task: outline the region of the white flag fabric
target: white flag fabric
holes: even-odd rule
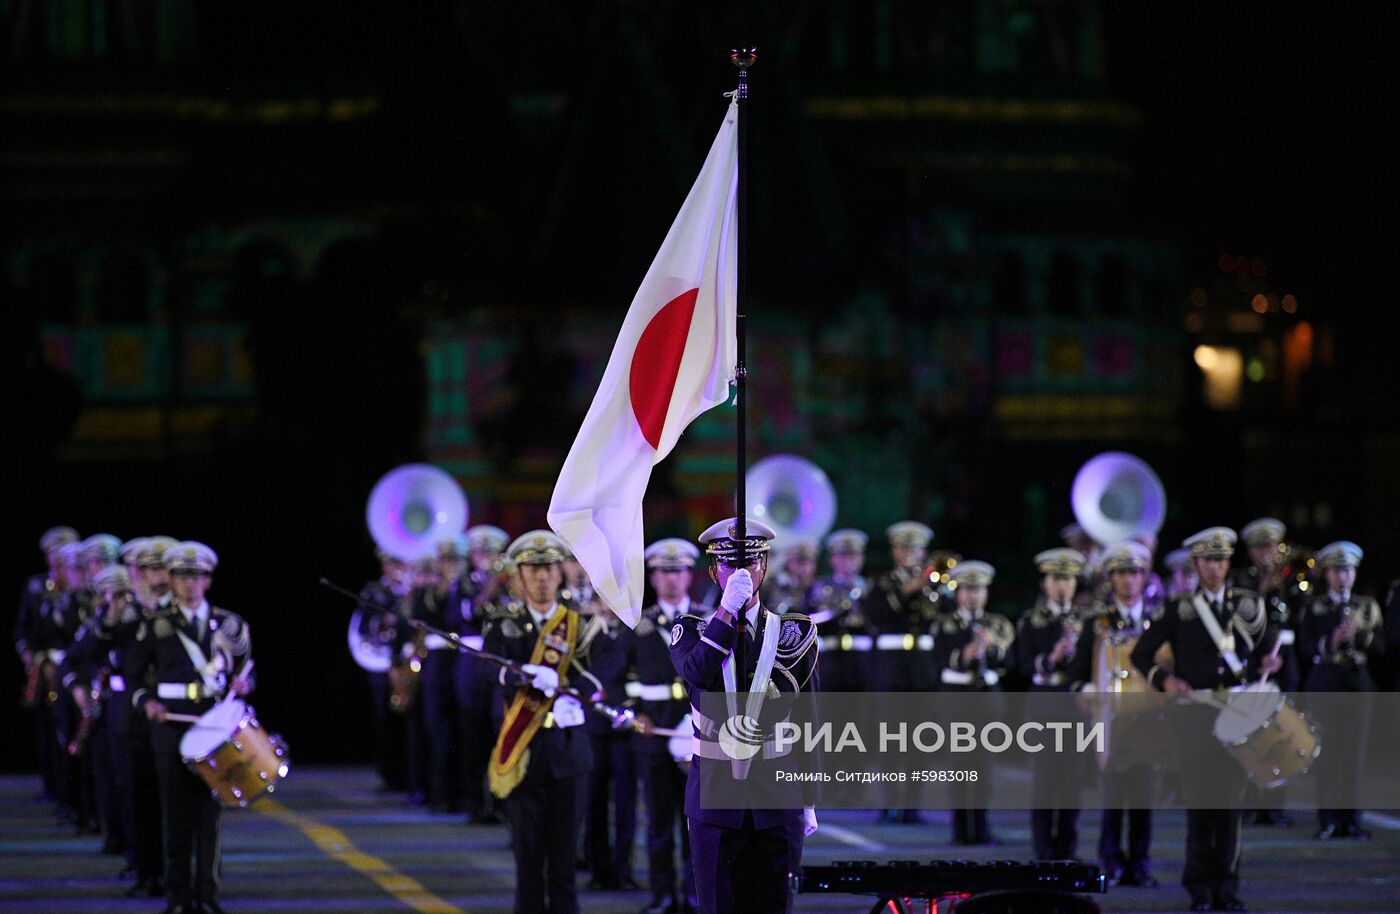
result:
[[[588,574],[597,593],[630,628],[640,617],[644,580],[642,504],[653,466],[669,455],[684,429],[701,413],[728,400],[736,359],[737,221],[737,104],[732,101],[699,175],[630,305],[598,390],[559,475],[548,512],[549,525],[565,541]]]

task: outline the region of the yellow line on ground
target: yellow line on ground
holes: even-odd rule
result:
[[[414,879],[399,872],[383,860],[360,851],[343,832],[305,815],[292,811],[271,798],[265,798],[254,807],[276,821],[302,832],[325,854],[368,877],[401,903],[423,914],[468,914],[464,910],[435,895]]]

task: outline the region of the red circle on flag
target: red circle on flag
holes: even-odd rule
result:
[[[699,290],[695,288],[681,294],[662,307],[652,318],[638,340],[631,362],[629,378],[629,394],[634,415],[644,437],[654,448],[658,448],[688,335]]]

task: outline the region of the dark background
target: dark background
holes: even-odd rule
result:
[[[1375,592],[1400,573],[1400,535],[1391,528],[1400,481],[1392,311],[1396,241],[1390,40],[1371,10],[1286,4],[886,3],[763,3],[703,12],[683,3],[415,3],[404,6],[247,3],[218,9],[191,3],[163,45],[147,31],[98,53],[52,41],[45,4],[4,6],[7,57],[0,97],[3,197],[7,487],[0,592],[15,594],[41,565],[36,538],[55,523],[125,536],[162,533],[209,542],[222,556],[211,599],[251,619],[259,664],[259,715],[308,761],[369,759],[368,691],[343,647],[348,605],[315,585],[322,574],[353,587],[376,572],[362,512],[371,485],[389,467],[425,456],[423,338],[437,320],[482,327],[506,322],[525,342],[502,386],[510,395],[487,430],[497,481],[511,478],[523,453],[563,454],[578,425],[572,355],[552,337],[563,312],[615,328],[701,161],[735,77],[726,50],[744,41],[764,52],[753,73],[750,290],[756,310],[820,323],[863,288],[883,291],[897,325],[935,323],[959,309],[917,281],[940,270],[921,259],[921,215],[942,206],[974,213],[983,231],[1084,230],[1147,239],[1179,255],[1152,313],[1179,334],[1192,288],[1232,288],[1221,254],[1257,257],[1329,340],[1329,357],[1292,404],[1267,395],[1236,411],[1215,411],[1202,402],[1189,331],[1169,371],[1181,380],[1168,437],[1136,447],[1165,478],[1172,507],[1163,550],[1198,528],[1300,507],[1311,546],[1346,537],[1368,548],[1359,589]],[[253,370],[242,399],[215,402],[211,420],[191,433],[170,418],[195,397],[177,381],[147,403],[163,419],[156,446],[94,443],[83,423],[108,407],[44,354],[42,332],[100,321],[180,328],[202,282],[220,290],[219,317],[238,326]],[[923,97],[1108,100],[1141,112],[1137,128],[1102,140],[1133,167],[1109,182],[1033,174],[965,176],[920,165],[920,150],[987,137],[1022,153],[1061,148],[1052,128],[818,121],[804,104],[815,97]],[[1050,530],[1069,520],[1068,481],[1085,458],[1124,441],[1092,434],[1025,446],[967,429],[974,405],[925,424],[901,447],[942,440],[952,468],[943,477],[915,475],[904,513],[941,503],[940,543],[1014,567],[1030,555],[1004,533],[1022,507],[997,480],[1042,480]],[[35,272],[29,253],[52,241],[98,251],[135,237],[185,260],[157,317],[123,303],[120,268],[95,285],[83,273]],[[992,74],[971,64],[985,9],[1035,30],[1096,17],[1104,55],[1101,75],[1088,80],[1036,59],[1034,41],[1013,70]],[[198,246],[241,224],[315,217],[370,228],[319,250],[312,270],[293,270],[285,248],[248,245],[197,270]],[[542,525],[547,489],[469,485],[474,521]],[[30,765],[28,726],[2,701],[16,738],[0,749],[3,767]],[[335,115],[331,99],[373,99],[360,114]],[[887,420],[874,411],[858,433],[879,443]],[[5,654],[0,685],[19,690],[19,663]],[[898,399],[899,374],[868,381]],[[1088,127],[1073,142],[1096,150],[1101,139]],[[290,99],[291,115],[264,107]]]

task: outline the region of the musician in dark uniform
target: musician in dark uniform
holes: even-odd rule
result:
[[[865,689],[869,680],[868,662],[874,645],[874,637],[864,613],[864,598],[870,584],[862,573],[868,536],[860,530],[845,528],[829,533],[824,542],[832,569],[831,576],[819,578],[813,583],[807,598],[807,612],[818,628],[821,646],[819,663],[822,683],[827,692],[859,692]]]
[[[1381,691],[1400,691],[1400,579],[1390,581],[1383,610],[1383,632],[1385,641],[1384,660],[1383,666],[1377,669],[1381,672],[1377,684]]]
[[[1179,548],[1168,553],[1164,560],[1168,573],[1166,587],[1168,602],[1174,602],[1183,597],[1189,596],[1195,592],[1199,582],[1190,550]]]
[[[1151,873],[1152,810],[1145,805],[1152,794],[1155,772],[1151,762],[1151,729],[1160,725],[1155,719],[1133,719],[1125,717],[1110,724],[1115,727],[1115,736],[1101,773],[1102,794],[1104,798],[1098,852],[1103,872],[1109,884],[1155,887],[1158,883]],[[1090,609],[1073,652],[1068,674],[1076,689],[1113,690],[1113,684],[1097,679],[1101,671],[1095,668],[1095,653],[1101,638],[1136,638],[1154,623],[1144,593],[1153,556],[1146,546],[1133,540],[1109,546],[1101,555],[1102,570],[1107,576],[1110,589],[1108,598]],[[1125,854],[1122,830],[1126,818],[1128,830]]]
[[[467,823],[498,824],[501,820],[484,782],[495,730],[491,714],[498,669],[465,652],[458,652],[455,659],[454,679],[461,731],[461,765],[464,779],[463,798]],[[510,599],[504,591],[505,576],[500,567],[501,553],[509,542],[507,534],[497,526],[479,525],[468,529],[466,536],[470,567],[465,576],[454,585],[449,601],[449,613],[453,629],[467,646],[480,648],[484,645],[485,624],[496,602]]]
[[[1315,595],[1304,607],[1299,624],[1299,646],[1311,654],[1311,661],[1304,687],[1305,692],[1357,693],[1357,714],[1334,715],[1326,734],[1328,746],[1319,759],[1317,766],[1319,839],[1344,838],[1369,839],[1370,833],[1361,826],[1356,803],[1368,738],[1369,694],[1376,689],[1369,670],[1385,649],[1384,624],[1378,603],[1371,597],[1355,594],[1353,590],[1363,551],[1354,542],[1337,541],[1321,548],[1315,557],[1327,591]]]
[[[123,854],[127,862],[119,877],[135,872],[135,842],[132,827],[130,772],[125,744],[129,717],[133,714],[120,672],[121,656],[103,634],[123,623],[134,627],[138,619],[131,578],[125,567],[111,564],[96,573],[91,580],[95,603],[93,615],[82,624],[59,669],[63,686],[71,695],[81,715],[81,723],[69,746],[70,754],[83,755],[88,759],[104,838],[103,853]]]
[[[126,893],[133,897],[143,893],[151,898],[164,896],[164,821],[159,799],[159,778],[151,737],[151,725],[148,719],[129,704],[130,694],[135,687],[122,676],[120,698],[127,708],[127,749],[132,793],[132,828],[135,845],[136,884]],[[173,600],[169,574],[164,561],[164,553],[178,542],[169,536],[143,537],[133,556],[142,587],[137,591],[138,617],[135,624],[121,623],[116,628],[103,630],[102,634],[110,639],[112,652],[121,657],[121,664],[113,668],[115,673],[123,673],[126,657],[134,644],[140,625],[168,608]],[[116,690],[115,675],[111,685]]]
[[[429,792],[430,808],[437,812],[458,813],[462,811],[463,777],[459,752],[462,736],[460,731],[461,709],[458,705],[456,680],[457,650],[442,634],[426,633],[422,641],[421,674],[418,685],[431,774]],[[437,629],[459,633],[463,583],[467,568],[468,542],[464,533],[443,538],[436,545],[436,572],[431,585],[414,589],[411,616]]]
[[[1276,673],[1282,662],[1270,655],[1266,612],[1257,594],[1230,587],[1227,578],[1237,536],[1229,527],[1211,527],[1185,540],[1183,546],[1191,550],[1200,585],[1194,594],[1162,607],[1136,644],[1130,659],[1154,688],[1171,694],[1226,688],[1256,679],[1260,672]],[[1187,810],[1187,848],[1182,883],[1189,893],[1193,910],[1247,910],[1237,894],[1239,880],[1241,811],[1237,808]],[[1236,799],[1241,801],[1243,782],[1236,764],[1209,734],[1216,710],[1205,705],[1178,713],[1183,743],[1189,743],[1192,750],[1182,753],[1184,794],[1188,803],[1202,785],[1219,783],[1223,779],[1237,780]],[[1173,646],[1173,671],[1157,663],[1157,652],[1164,643]]]
[[[789,696],[818,689],[816,629],[807,616],[795,613],[776,616],[763,609],[758,598],[765,574],[767,553],[775,531],[761,523],[747,519],[744,537],[740,540],[736,517],[710,526],[699,538],[711,557],[710,578],[723,591],[717,611],[707,620],[693,613],[680,616],[671,629],[670,657],[691,698],[694,758],[687,779],[685,806],[700,911],[704,914],[785,914],[793,909],[789,878],[800,866],[804,837],[816,831],[815,792],[808,783],[796,794],[807,808],[711,808],[702,803],[703,785],[731,777],[733,759],[719,743],[720,723],[701,711],[702,696],[732,694],[747,707],[752,694]],[[770,736],[750,762],[749,778],[764,782],[765,764],[775,745]],[[739,637],[747,638],[743,676],[734,666],[734,651]],[[749,692],[738,695],[740,679],[749,682]],[[739,635],[739,613],[744,613],[746,633]],[[738,560],[742,541],[744,565]],[[759,709],[760,724],[767,719]]]
[[[689,706],[684,685],[670,659],[669,638],[677,618],[689,614],[705,617],[710,611],[692,606],[689,594],[699,550],[689,541],[672,537],[652,543],[644,552],[650,583],[657,601],[643,610],[635,629],[624,631],[621,639],[631,676],[625,686],[629,704],[636,712],[639,731],[633,739],[648,813],[647,850],[651,899],[641,914],[664,914],[698,907],[688,834],[684,820],[685,774],[670,751],[669,738],[651,733],[653,728],[675,729],[683,725]],[[679,831],[683,875],[678,893],[676,858],[677,831]]]
[[[780,551],[781,563],[777,571],[766,580],[761,598],[763,604],[778,613],[807,611],[806,600],[815,578],[820,547],[814,537],[803,535],[787,536]]]
[[[498,677],[506,710],[488,770],[492,792],[503,801],[510,824],[516,874],[514,914],[577,914],[579,908],[576,883],[575,855],[584,808],[587,777],[593,763],[590,741],[583,725],[585,712],[576,698],[556,692],[563,684],[600,698],[602,690],[576,656],[584,625],[579,613],[559,602],[565,544],[549,530],[533,530],[516,539],[507,549],[507,558],[517,565],[524,592],[524,603],[498,603],[486,628],[485,650],[519,664],[528,681],[503,669]],[[592,651],[595,663],[612,642],[599,642]]]
[[[871,691],[894,692],[925,692],[936,688],[930,655],[934,642],[929,629],[943,609],[943,602],[925,570],[926,549],[934,534],[930,528],[916,521],[902,521],[891,526],[886,530],[894,566],[891,571],[881,575],[866,594],[864,614],[876,633],[870,684]]]
[[[1002,691],[1001,681],[1013,659],[1014,626],[1005,616],[985,611],[995,570],[989,563],[978,560],[964,560],[950,570],[956,607],[936,622],[932,655],[939,690],[945,692],[990,693]],[[960,846],[997,844],[997,840],[991,833],[985,806],[991,788],[990,755],[983,750],[971,753],[967,759],[968,767],[979,769],[983,774],[976,782],[953,784],[952,795],[958,807],[953,810],[953,843]]]
[[[87,571],[87,541],[64,544],[59,551],[59,588],[42,604],[35,643],[42,646],[50,664],[45,669],[44,685],[50,693],[53,726],[48,735],[51,740],[60,800],[59,818],[73,822],[78,833],[95,832],[98,828],[86,757],[69,754],[68,749],[81,724],[82,716],[70,692],[61,685],[59,669],[80,628],[92,614],[95,599]]]
[[[1231,581],[1233,586],[1258,593],[1264,603],[1270,629],[1276,633],[1276,641],[1283,664],[1275,680],[1281,691],[1292,692],[1299,688],[1301,681],[1295,650],[1295,610],[1283,571],[1287,550],[1285,543],[1286,527],[1282,521],[1267,516],[1250,521],[1240,531],[1240,540],[1245,543],[1250,565],[1232,570]],[[1246,791],[1247,823],[1262,825],[1292,825],[1292,819],[1284,809],[1286,787],[1280,787],[1266,793],[1261,789],[1251,784]]]
[[[379,548],[375,553],[380,564],[380,575],[363,586],[359,593],[357,638],[371,650],[380,653],[382,662],[392,663],[401,620],[397,608],[400,599],[407,591],[407,564]],[[387,669],[367,669],[375,738],[375,766],[381,780],[380,791],[402,791],[408,789],[404,721],[390,706],[390,677]]]
[[[1073,606],[1078,579],[1085,562],[1082,554],[1066,547],[1044,550],[1033,559],[1040,576],[1041,593],[1036,605],[1019,618],[1015,642],[1018,665],[1023,675],[1031,677],[1031,693],[1064,693],[1070,691],[1071,681],[1068,669],[1074,657],[1076,643],[1081,627],[1077,611]],[[1049,809],[1057,792],[1077,783],[1077,759],[1068,755],[1041,753],[1032,760],[1032,794],[1039,807],[1031,811],[1031,827],[1036,858],[1043,860],[1069,860],[1076,858],[1079,809]]]
[[[246,696],[253,688],[250,632],[246,621],[232,612],[211,606],[205,597],[218,561],[212,549],[198,542],[184,541],[167,548],[163,558],[170,575],[174,599],[171,605],[140,625],[124,663],[124,679],[133,687],[132,706],[149,719],[165,824],[167,914],[223,914],[217,899],[220,879],[220,836],[222,808],[204,780],[186,768],[179,745],[190,724],[167,720],[167,714],[202,715],[229,692]]]
[[[57,727],[50,695],[57,697],[56,663],[50,656],[50,647],[43,634],[43,618],[61,589],[60,554],[62,547],[79,542],[78,533],[69,526],[52,527],[41,536],[39,544],[47,565],[47,573],[29,577],[22,595],[13,630],[15,647],[25,671],[24,705],[34,709],[36,753],[41,771],[42,795],[46,800],[59,801],[61,793],[58,767],[56,734]]]
[[[636,831],[637,769],[631,728],[619,729],[600,714],[587,715],[584,725],[592,745],[593,767],[590,773],[584,839],[587,861],[592,870],[589,890],[639,890],[633,871],[633,848]],[[627,702],[628,669],[626,643],[630,630],[596,594],[581,616],[586,621],[577,656],[603,691],[603,701],[618,708]],[[592,587],[580,588],[576,585],[572,592],[592,594]]]

